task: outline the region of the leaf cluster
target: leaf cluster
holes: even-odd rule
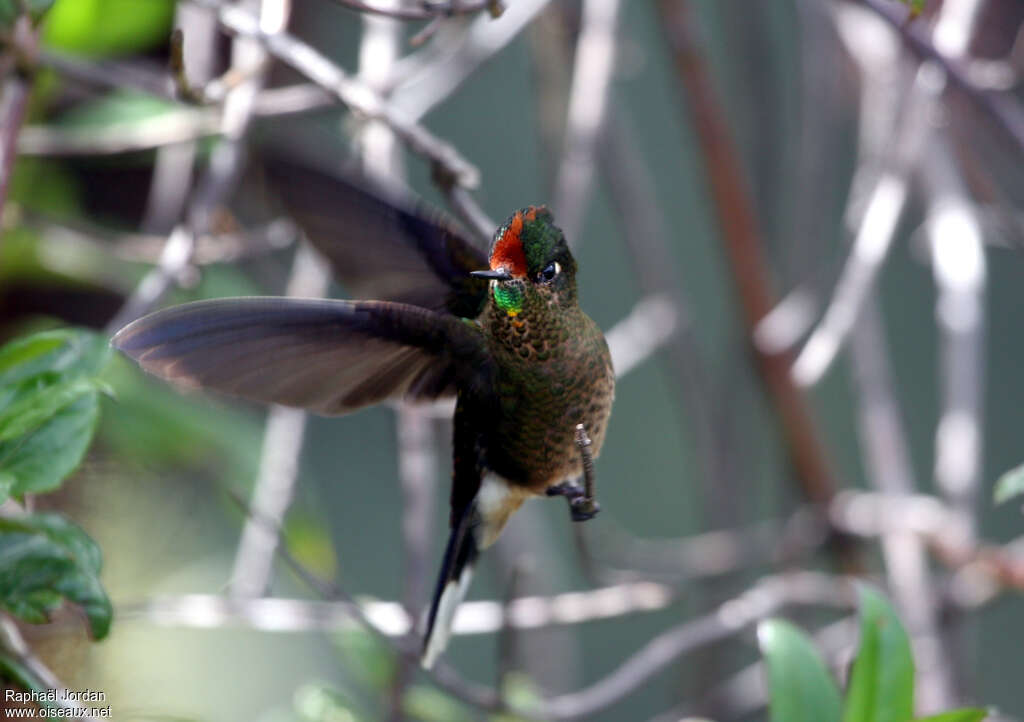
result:
[[[852,667],[844,698],[808,635],[789,622],[779,619],[766,620],[758,627],[758,639],[767,667],[772,722],[923,722],[981,722],[987,715],[986,709],[965,708],[923,718],[914,718],[914,662],[909,638],[895,611],[883,595],[870,587],[862,586],[860,592],[860,646]]]
[[[91,441],[99,415],[99,394],[106,389],[99,376],[110,354],[104,338],[80,330],[60,330],[38,334],[13,341],[0,349],[0,502],[58,489],[81,461]],[[65,599],[80,605],[86,613],[93,636],[98,639],[108,634],[112,613],[110,603],[100,583],[101,555],[98,546],[77,526],[54,512],[0,517],[0,606],[26,622],[41,623]]]

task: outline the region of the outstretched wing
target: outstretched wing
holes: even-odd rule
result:
[[[387,187],[364,178],[343,179],[285,159],[272,157],[264,159],[264,167],[274,189],[313,245],[330,261],[336,277],[352,297],[385,299],[449,312],[462,317],[475,318],[481,311],[486,298],[487,281],[469,276],[469,272],[488,268],[486,254],[471,243],[451,219],[395,187]]]
[[[449,314],[391,302],[322,300],[275,297],[247,297],[194,302],[153,313],[126,326],[115,335],[111,344],[137,361],[146,370],[183,387],[204,388],[252,400],[294,406],[329,415],[341,414],[391,398],[429,399],[451,394],[460,378],[466,382],[487,365],[486,347],[479,327]]]

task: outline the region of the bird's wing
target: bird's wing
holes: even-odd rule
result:
[[[324,415],[342,414],[390,398],[430,399],[452,394],[461,377],[467,383],[489,363],[482,333],[477,325],[448,314],[397,303],[267,297],[247,297],[194,302],[153,313],[126,326],[115,335],[111,344],[137,361],[145,370],[184,387],[204,388],[247,399],[304,408]]]
[[[469,276],[469,272],[488,268],[486,254],[471,243],[453,220],[411,197],[410,193],[361,178],[342,178],[278,157],[268,157],[262,163],[272,187],[313,245],[330,261],[334,273],[349,295],[358,298],[374,298],[406,303],[436,310],[446,310],[458,316],[474,318],[481,312],[486,297],[487,281]]]

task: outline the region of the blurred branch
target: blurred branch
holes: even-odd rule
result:
[[[921,23],[907,22],[907,14],[896,5],[882,0],[850,0],[874,12],[894,29],[902,38],[906,46],[921,59],[932,61],[938,65],[952,84],[988,115],[1016,146],[1018,153],[1024,154],[1024,110],[1008,95],[983,89],[975,83],[960,56],[965,52],[970,33],[969,23],[964,23],[961,18],[951,19],[949,30],[943,35],[936,30],[935,45],[920,31]]]
[[[917,72],[895,131],[890,130],[882,137],[864,139],[880,147],[871,149],[880,157],[889,157],[874,183],[849,256],[824,315],[793,364],[792,377],[800,386],[811,386],[821,379],[847,338],[886,258],[896,233],[898,220],[905,206],[908,193],[908,177],[932,133],[930,126],[936,104],[946,84],[942,69],[927,62]],[[880,83],[897,59],[882,49],[889,46],[865,22],[869,19],[846,11],[839,18],[840,32],[860,67],[865,87],[861,119],[862,135],[868,136],[877,123],[875,116],[884,114],[884,109],[872,105],[872,86]],[[955,41],[947,41],[949,51],[959,58],[966,52],[979,2],[968,0],[963,5],[967,16],[966,27],[960,27],[962,19],[958,11],[948,12],[950,5],[943,5],[936,28],[937,38],[955,33]],[[896,139],[883,156],[883,145],[890,135]],[[876,42],[864,42],[871,37]]]
[[[695,46],[688,4],[679,0],[662,0],[659,5],[665,29],[700,147],[720,228],[748,332],[752,333],[761,319],[768,314],[775,304],[762,242],[743,176],[742,167],[714,92],[704,60]],[[812,502],[825,503],[837,492],[838,485],[806,400],[789,378],[789,360],[787,354],[767,355],[754,347],[754,354],[758,370],[775,406],[784,430],[796,476],[806,498]],[[837,539],[836,551],[847,568],[854,569],[860,565],[850,547]]]
[[[629,314],[606,332],[606,338],[612,358],[616,376],[620,378],[651,357],[655,351],[673,338],[677,331],[678,319],[676,307],[668,297],[660,295],[651,295],[643,298],[634,305]]]
[[[554,193],[554,209],[558,216],[560,225],[572,246],[578,246],[582,241],[583,222],[596,166],[595,155],[598,137],[604,124],[609,103],[610,87],[616,60],[616,33],[620,4],[619,0],[584,0],[581,27],[576,45],[564,135],[564,146],[558,170]]]
[[[261,596],[266,593],[271,580],[274,556],[279,540],[278,530],[293,499],[307,418],[304,410],[273,406],[268,414],[261,451],[260,464],[253,493],[252,506],[258,516],[251,516],[247,519],[241,535],[229,584],[231,595],[241,597]],[[288,296],[319,297],[326,292],[330,277],[326,261],[305,243],[297,249],[286,291]],[[290,9],[290,0],[247,0],[244,4],[257,16],[260,29],[268,33],[280,32],[286,26]],[[264,46],[246,37],[236,39],[233,51],[233,66],[241,68],[265,68],[268,57]],[[244,105],[246,126],[251,118],[255,96],[262,85],[262,72],[253,75],[230,91],[225,101],[225,114],[237,96]]]
[[[220,627],[229,624],[266,631],[289,632],[339,629],[357,623],[359,614],[378,632],[389,637],[402,638],[414,630],[415,623],[401,602],[365,599],[320,601],[266,597],[243,598],[204,594],[155,596],[141,602],[118,605],[118,617],[140,619],[163,626],[178,626],[195,628]],[[507,627],[516,630],[541,629],[556,625],[573,625],[664,609],[676,602],[677,597],[669,587],[651,582],[631,582],[582,591],[543,596],[518,597],[505,602],[489,600],[468,601],[461,605],[456,615],[453,631],[455,635],[469,636],[496,633]]]
[[[421,62],[417,55],[395,64],[409,70],[397,74],[403,79],[392,88],[391,103],[395,111],[411,121],[419,120],[432,109],[449,98],[456,89],[482,65],[510,43],[551,0],[517,0],[511,3],[499,20],[481,16],[474,19],[457,47],[452,51],[445,47],[436,60]]]
[[[798,510],[788,519],[763,521],[739,528],[718,529],[685,537],[652,539],[635,536],[614,524],[614,520],[605,520],[599,530],[587,530],[583,535],[584,544],[581,550],[587,557],[584,564],[600,568],[600,578],[607,583],[641,579],[659,580],[665,583],[684,584],[698,579],[740,572],[763,564],[788,565],[820,548],[828,538],[829,524],[815,509],[806,507]]]
[[[17,153],[18,138],[27,109],[30,86],[26,79],[17,74],[12,74],[3,81],[0,91],[0,212],[1,214],[7,197],[14,161]]]
[[[461,186],[474,187],[479,183],[479,171],[461,156],[457,150],[399,112],[371,89],[351,78],[324,55],[309,45],[283,31],[267,32],[261,27],[258,18],[241,8],[214,0],[188,0],[194,4],[215,12],[220,24],[230,32],[258,41],[270,53],[336,96],[351,109],[370,119],[382,121],[412,150],[444,168]]]
[[[909,447],[897,397],[893,387],[881,312],[875,297],[869,297],[853,331],[850,349],[858,411],[858,429],[867,478],[877,490],[891,494],[910,494],[915,491],[914,474],[911,466]],[[929,640],[932,645],[943,645],[939,623],[939,606],[923,543],[919,537],[899,530],[881,537],[888,586],[900,612],[912,635]],[[934,665],[919,664],[918,682],[920,711],[933,712],[950,708],[955,702],[950,649],[945,649],[933,656]]]
[[[929,192],[930,206],[927,224],[934,277],[937,288],[936,317],[941,339],[941,388],[942,410],[936,433],[935,448],[935,478],[939,488],[973,528],[981,474],[983,369],[986,262],[978,219],[959,178],[948,142],[945,138],[935,138],[921,174],[922,180]]]
[[[359,12],[373,14],[399,20],[427,20],[472,14],[487,11],[493,19],[500,17],[505,10],[504,3],[499,0],[458,0],[422,2],[420,8],[406,7],[392,7],[388,5],[377,5],[359,0],[333,0],[339,5]]]
[[[0,99],[0,218],[6,201],[15,159],[17,154],[17,141],[28,109],[31,81],[23,66],[37,53],[38,38],[26,6],[22,5],[20,14],[14,20],[9,44],[0,41]]]
[[[654,638],[611,673],[583,690],[547,700],[536,706],[536,714],[542,718],[559,720],[585,718],[617,702],[637,689],[682,656],[735,635],[751,625],[787,606],[806,605],[848,608],[855,604],[855,595],[852,587],[846,579],[809,572],[798,572],[764,578],[734,599],[727,601],[708,614],[675,626]]]

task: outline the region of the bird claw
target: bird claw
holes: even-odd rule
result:
[[[572,521],[579,522],[590,520],[595,517],[600,511],[600,504],[594,499],[580,496],[569,500]]]
[[[577,522],[586,521],[595,517],[600,512],[600,504],[594,499],[588,498],[582,485],[570,481],[566,481],[550,487],[546,491],[546,496],[564,496],[568,501],[572,520]]]
[[[583,497],[585,493],[582,485],[569,481],[564,481],[550,487],[546,491],[546,495],[550,497],[559,496],[566,497],[571,502],[575,499],[579,499]]]

